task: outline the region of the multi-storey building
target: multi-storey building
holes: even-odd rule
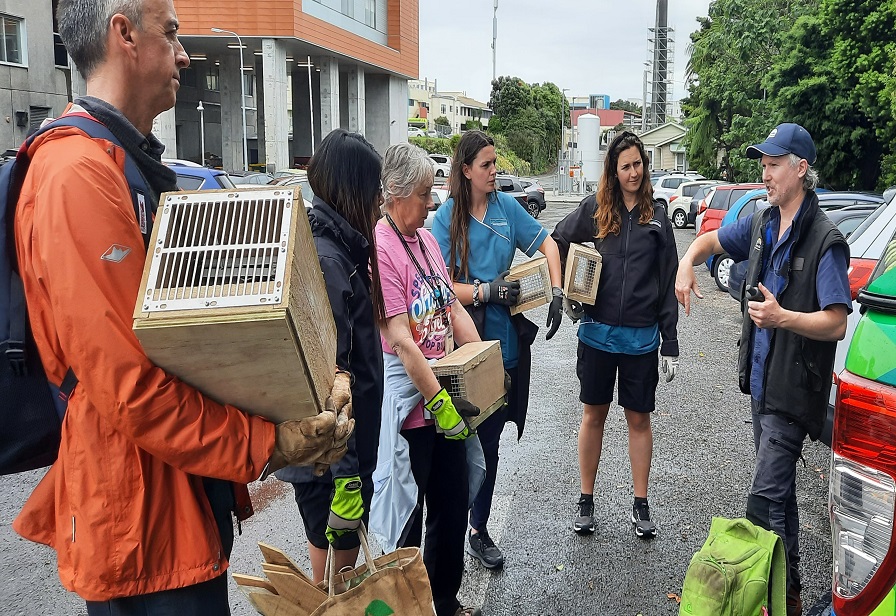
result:
[[[153,130],[167,146],[167,156],[201,161],[211,155],[227,169],[239,169],[259,161],[277,170],[308,158],[325,135],[338,126],[363,133],[381,152],[390,144],[406,138],[407,81],[418,73],[418,0],[219,0],[213,4],[203,0],[173,0],[180,23],[181,40],[191,57],[191,66],[183,72],[176,107],[158,117]],[[69,98],[85,93],[84,81],[69,67],[54,38],[53,15],[57,0],[50,3],[0,0],[4,40],[0,60],[0,112],[1,137],[7,147],[17,147],[30,127],[45,117],[60,114]]]

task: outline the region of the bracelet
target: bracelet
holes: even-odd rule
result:
[[[473,284],[473,294],[472,292],[473,306],[477,308],[480,304],[479,294],[481,281],[478,279],[474,279]]]

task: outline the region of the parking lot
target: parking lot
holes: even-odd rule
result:
[[[488,529],[507,557],[504,571],[487,571],[469,556],[461,599],[468,604],[482,605],[486,616],[611,614],[652,616],[678,614],[677,597],[691,556],[705,540],[712,516],[740,517],[743,513],[753,465],[749,401],[736,386],[736,342],[740,319],[736,303],[717,288],[704,267],[697,274],[706,298],[697,302],[690,317],[680,316],[681,367],[678,377],[669,385],[661,380],[653,422],[655,443],[649,497],[659,534],[652,542],[636,539],[628,519],[632,496],[625,423],[620,408],[611,408],[594,498],[599,531],[590,537],[579,537],[571,531],[579,489],[575,439],[581,414],[575,368],[576,328],[567,319],[554,339],[545,342],[543,327],[533,349],[533,378],[529,415],[524,436],[518,443],[513,425],[504,431],[494,513]],[[4,499],[0,507],[0,601],[3,613],[84,614],[84,602],[60,588],[52,550],[20,540],[9,526],[41,473],[29,473],[0,478]],[[817,443],[807,443],[798,472],[804,605],[811,606],[831,585],[831,552],[827,508],[829,449]],[[271,480],[253,486],[257,514],[243,525],[243,536],[237,538],[231,568],[232,572],[261,573],[257,540],[283,547],[299,564],[308,565],[303,533],[290,487]],[[548,189],[548,204],[539,221],[550,229],[575,206],[575,200],[552,198]],[[255,612],[231,582],[232,613],[245,616]],[[691,228],[674,231],[680,254],[695,236]],[[545,307],[527,313],[539,325],[545,324]]]

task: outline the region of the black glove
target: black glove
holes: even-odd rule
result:
[[[505,394],[509,394],[512,387],[512,381],[511,377],[505,369],[504,374],[504,384]]]
[[[508,281],[504,279],[509,273],[509,269],[494,280],[481,286],[480,290],[484,292],[481,300],[484,304],[489,302],[509,306],[514,306],[518,303],[520,292],[520,285],[519,281]]]
[[[545,340],[550,340],[558,330],[562,321],[563,305],[563,299],[562,292],[558,287],[553,287],[553,297],[549,306],[546,327],[550,327]]]
[[[481,412],[479,408],[467,400],[459,397],[452,398],[456,410],[463,418],[470,418],[478,416]]]

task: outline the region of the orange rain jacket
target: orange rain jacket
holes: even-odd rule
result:
[[[65,414],[58,460],[37,486],[13,525],[23,537],[55,548],[62,585],[87,600],[100,601],[182,587],[221,576],[228,565],[202,482],[202,476],[247,483],[259,477],[274,448],[275,425],[214,401],[152,364],[132,331],[133,313],[144,262],[144,246],[124,173],[124,150],[102,139],[93,140],[76,128],[66,127],[48,132],[31,146],[32,161],[18,204],[16,223],[17,250],[32,330],[49,378],[59,384],[69,366],[79,379]],[[115,245],[130,251],[117,262],[101,258]]]

